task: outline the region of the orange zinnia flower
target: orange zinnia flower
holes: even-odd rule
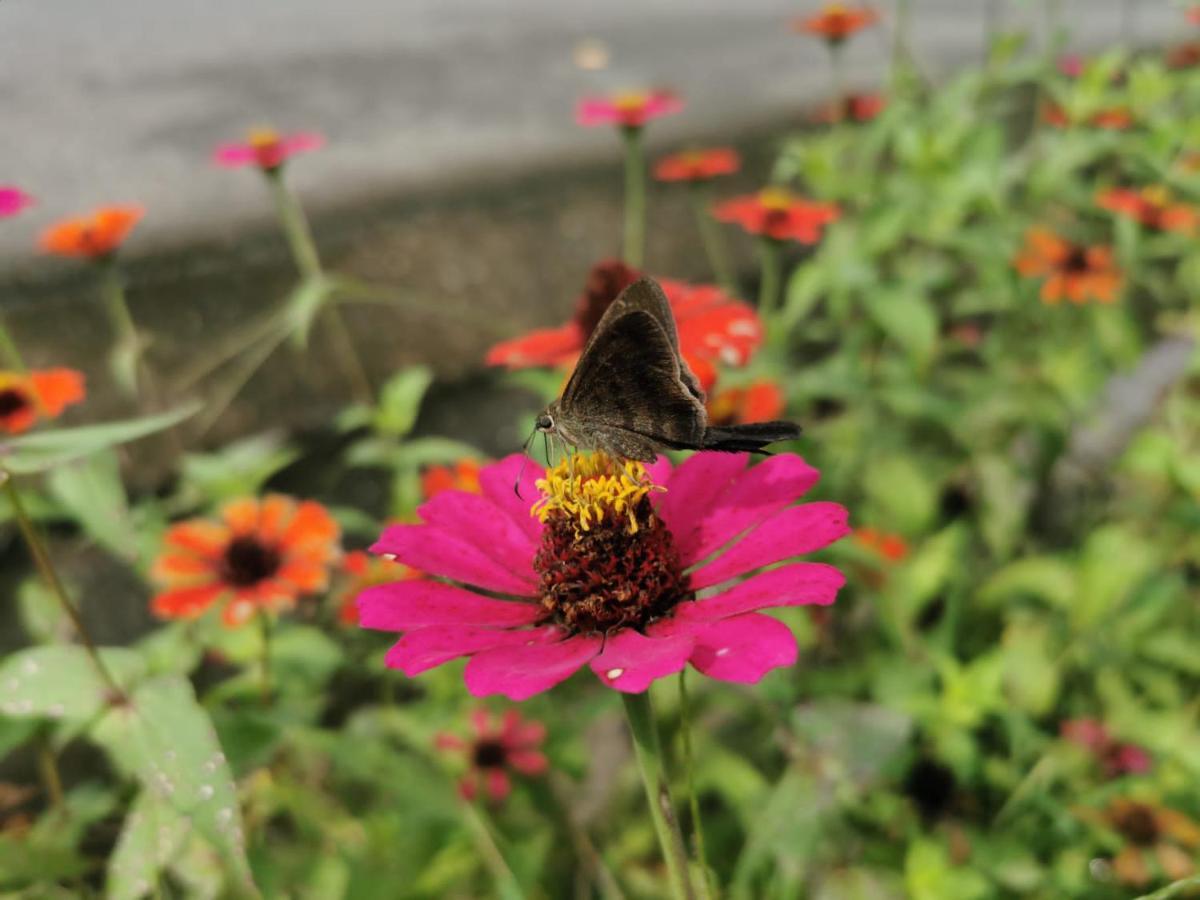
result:
[[[77,371],[65,367],[31,372],[27,374],[0,370],[0,433],[18,434],[28,430],[40,419],[56,418],[70,405],[81,402],[85,398],[84,376]]]
[[[1098,206],[1125,216],[1153,229],[1195,234],[1200,216],[1194,207],[1173,201],[1171,194],[1164,188],[1156,186],[1138,190],[1113,188],[1102,192],[1097,196]]]
[[[1133,116],[1129,109],[1122,107],[1112,107],[1097,111],[1086,118],[1082,123],[1096,128],[1107,130],[1127,130],[1133,123]],[[1052,126],[1065,128],[1076,124],[1064,108],[1056,104],[1051,103],[1045,105],[1042,110],[1042,120]]]
[[[830,45],[839,45],[854,34],[876,23],[879,18],[878,13],[869,7],[849,7],[842,3],[826,3],[819,14],[794,20],[793,29],[799,32],[815,35],[824,38]]]
[[[41,236],[40,245],[44,251],[63,256],[96,259],[108,256],[116,251],[144,214],[144,210],[137,206],[110,206],[99,208],[91,214],[62,220],[46,229]]]
[[[1122,277],[1113,260],[1111,248],[1104,246],[1089,246],[1076,245],[1045,228],[1035,227],[1027,232],[1025,246],[1014,262],[1018,272],[1025,277],[1045,277],[1040,293],[1043,303],[1056,304],[1065,299],[1078,305],[1091,300],[1103,303],[1113,302],[1122,284]]]
[[[356,550],[346,554],[342,561],[341,570],[345,577],[344,585],[336,594],[334,605],[338,612],[338,618],[341,623],[348,626],[358,624],[359,617],[356,599],[361,592],[377,585],[422,577],[421,573],[407,566],[384,557],[374,556],[362,550]]]
[[[1116,797],[1102,810],[1081,809],[1075,812],[1080,818],[1103,826],[1116,832],[1126,842],[1112,861],[1113,873],[1121,883],[1141,888],[1156,880],[1152,868],[1157,868],[1168,882],[1188,877],[1196,871],[1195,855],[1200,846],[1200,825],[1184,814],[1157,804],[1124,797]]]
[[[859,545],[871,551],[891,563],[897,563],[903,561],[909,553],[909,547],[906,541],[900,536],[883,532],[869,527],[863,527],[853,530],[853,540]]]
[[[1170,48],[1166,54],[1166,63],[1170,68],[1181,69],[1192,68],[1200,64],[1200,42],[1190,42]]]
[[[246,497],[229,503],[221,510],[221,521],[194,519],[178,523],[168,528],[163,551],[154,564],[153,575],[164,589],[152,599],[152,611],[164,618],[195,618],[222,599],[226,600],[221,619],[229,626],[242,624],[259,610],[275,611],[292,607],[299,595],[323,590],[328,584],[328,569],[338,552],[339,527],[322,505],[312,501],[298,502],[286,496],[271,495],[261,500]]]
[[[795,195],[783,188],[771,187],[751,195],[736,197],[717,204],[711,212],[719,221],[738,224],[749,233],[781,241],[790,240],[805,244],[815,244],[821,237],[825,226],[839,219],[840,209],[834,204],[811,201]]]
[[[721,426],[773,421],[780,418],[786,405],[784,393],[777,383],[763,380],[740,387],[731,387],[719,391],[709,398],[707,405],[710,424]]]
[[[471,493],[481,493],[479,477],[481,468],[480,463],[473,459],[462,459],[451,465],[432,465],[426,468],[421,476],[422,495],[427,500],[446,490],[459,490]]]
[[[886,108],[887,102],[885,96],[878,94],[852,94],[845,95],[840,101],[834,101],[821,108],[814,117],[815,121],[826,123],[836,123],[844,121],[866,122],[873,119]]]
[[[697,182],[708,181],[716,177],[737,172],[740,166],[740,158],[737,152],[730,148],[714,148],[705,150],[692,150],[668,156],[659,161],[654,170],[655,177],[661,181],[674,181]]]

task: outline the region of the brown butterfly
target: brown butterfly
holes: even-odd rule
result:
[[[644,277],[625,289],[606,311],[590,337],[560,398],[548,406],[536,420],[536,430],[580,448],[602,450],[616,457],[652,462],[660,451],[675,449],[764,452],[764,447],[776,441],[796,439],[801,429],[795,424],[781,421],[722,427],[709,426],[703,389],[680,354],[677,330],[668,300],[658,283]]]

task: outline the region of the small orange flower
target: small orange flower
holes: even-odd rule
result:
[[[27,374],[0,370],[0,433],[17,434],[27,431],[40,419],[58,418],[67,406],[81,402],[85,398],[84,376],[73,369],[57,368],[31,372]]]
[[[833,101],[818,110],[814,118],[818,122],[829,124],[846,121],[865,122],[872,120],[886,108],[887,102],[883,95],[867,93],[863,94],[849,93],[839,101]]]
[[[340,623],[349,626],[358,625],[359,617],[356,599],[361,592],[376,585],[422,577],[421,573],[407,566],[384,557],[375,556],[357,549],[346,554],[342,561],[341,570],[344,577],[344,585],[335,596],[335,605]]]
[[[1085,124],[1092,127],[1105,130],[1125,130],[1131,127],[1134,121],[1131,111],[1124,107],[1112,107],[1100,110],[1090,115],[1081,123],[1076,123],[1062,106],[1050,103],[1044,106],[1042,110],[1042,118],[1044,122],[1055,127],[1066,128],[1076,124]]]
[[[1176,69],[1186,69],[1193,68],[1200,64],[1200,42],[1192,41],[1169,49],[1166,54],[1166,62],[1168,67]]]
[[[843,3],[834,2],[826,4],[818,14],[793,20],[793,29],[798,32],[811,34],[823,38],[831,45],[838,45],[856,33],[876,23],[879,18],[878,13],[869,7],[850,7]]]
[[[1101,192],[1097,197],[1097,204],[1103,208],[1130,218],[1151,229],[1195,234],[1200,223],[1200,215],[1194,207],[1175,201],[1167,189],[1157,186],[1137,190],[1114,188]]]
[[[909,554],[909,547],[906,541],[898,535],[890,534],[868,527],[854,529],[853,539],[856,543],[878,555],[890,563],[898,563],[904,560]]]
[[[1060,237],[1047,228],[1035,227],[1027,232],[1025,246],[1014,262],[1018,272],[1025,277],[1045,277],[1040,293],[1041,299],[1048,304],[1056,304],[1065,299],[1077,305],[1092,300],[1103,303],[1113,303],[1122,285],[1122,277],[1114,262],[1111,249],[1106,246],[1084,246],[1075,244]]]
[[[1157,804],[1124,797],[1113,798],[1103,810],[1077,810],[1080,818],[1102,825],[1117,833],[1126,842],[1112,861],[1113,873],[1120,882],[1135,887],[1144,887],[1156,879],[1155,868],[1161,880],[1172,881],[1188,877],[1196,871],[1196,854],[1200,847],[1200,825],[1184,814]]]
[[[841,210],[834,204],[811,201],[793,194],[785,188],[771,187],[754,194],[736,197],[720,202],[713,208],[712,213],[719,221],[738,224],[748,232],[780,241],[790,240],[810,245],[819,241],[826,226],[839,218]]]
[[[1188,9],[1186,12],[1187,19],[1194,24],[1200,25],[1200,4],[1197,4]]]
[[[481,492],[479,477],[481,467],[478,461],[471,459],[462,459],[450,466],[434,465],[427,467],[421,476],[422,494],[426,500],[446,490],[458,490],[476,494]]]
[[[167,530],[163,550],[153,568],[153,577],[164,589],[152,599],[152,611],[164,618],[196,618],[221,599],[227,600],[221,617],[227,626],[241,625],[260,610],[276,611],[293,607],[298,596],[323,590],[328,584],[328,569],[338,553],[339,527],[322,505],[312,501],[299,502],[286,496],[270,495],[260,500],[246,497],[226,504],[221,513],[221,521],[194,519],[175,524]]]
[[[710,424],[722,426],[778,420],[783,413],[786,403],[782,389],[776,383],[766,380],[754,382],[742,387],[732,387],[721,390],[710,396],[707,404]]]
[[[737,152],[730,148],[713,148],[705,150],[691,150],[668,156],[659,161],[654,170],[655,177],[661,181],[706,182],[716,177],[736,173],[740,166],[740,158]]]
[[[46,252],[64,256],[97,259],[109,256],[117,250],[145,212],[139,206],[109,206],[100,208],[88,215],[66,219],[54,224],[44,231],[40,240],[40,246]]]

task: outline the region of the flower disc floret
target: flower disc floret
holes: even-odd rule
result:
[[[639,532],[638,513],[647,519],[652,518],[652,512],[640,502],[652,491],[665,490],[651,482],[642,463],[630,460],[618,461],[601,452],[591,454],[578,453],[547,471],[545,477],[537,481],[537,487],[543,496],[532,506],[531,512],[544,524],[565,516],[574,524],[577,532],[586,532],[596,525],[606,521],[610,524],[619,523],[632,535]]]

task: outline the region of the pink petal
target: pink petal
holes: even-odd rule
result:
[[[674,611],[674,618],[681,622],[715,621],[765,608],[804,605],[828,605],[834,602],[837,592],[845,581],[844,575],[834,567],[825,564],[804,562],[788,565],[756,574],[723,593],[694,602],[680,604]]]
[[[503,801],[509,794],[511,790],[511,782],[506,772],[499,768],[490,768],[484,771],[485,786],[490,799],[495,802]]]
[[[578,636],[556,643],[540,643],[503,646],[481,652],[470,660],[465,671],[465,681],[471,694],[478,697],[499,694],[515,701],[524,700],[553,686],[566,679],[600,651],[601,638],[591,636]]]
[[[586,98],[579,101],[576,107],[575,118],[577,124],[586,127],[616,123],[619,117],[618,111],[610,100],[599,98]]]
[[[706,675],[718,680],[741,683],[756,683],[771,669],[794,664],[797,657],[797,645],[791,630],[783,623],[765,615],[750,613],[711,624],[696,632],[696,647],[690,659],[693,666]]]
[[[670,459],[664,454],[660,454],[654,462],[645,465],[646,471],[653,483],[662,486],[666,486],[670,479],[672,474],[672,464]]]
[[[670,92],[660,91],[651,95],[646,102],[644,113],[647,119],[676,113],[682,110],[684,105],[681,98]]]
[[[506,745],[511,748],[533,747],[539,745],[545,739],[546,731],[546,726],[542,722],[522,720],[516,709],[508,709],[504,715],[502,730],[502,738]]]
[[[476,708],[471,712],[469,717],[474,731],[479,738],[491,738],[491,716],[488,710],[484,708]]]
[[[298,132],[283,137],[280,142],[280,147],[284,154],[288,155],[315,150],[323,146],[326,140],[321,134],[310,132]]]
[[[544,773],[548,767],[547,757],[542,752],[527,750],[509,752],[507,759],[512,768],[524,775],[535,776]]]
[[[729,486],[733,479],[744,470],[748,459],[748,454],[729,454],[714,452],[701,452],[693,455],[674,470],[657,507],[657,513],[670,530],[676,548],[686,566],[694,560],[694,551],[699,542],[699,525],[703,514]]]
[[[492,559],[503,564],[512,559],[532,559],[537,549],[537,542],[504,511],[499,508],[487,497],[458,490],[448,490],[438,494],[418,508],[417,513],[423,521],[445,532],[456,534],[471,534],[475,536],[477,546]]]
[[[631,629],[626,629],[608,638],[601,653],[589,662],[590,667],[604,683],[622,692],[639,693],[646,690],[655,679],[679,672],[686,664],[694,649],[694,640],[691,634],[678,634],[659,638],[647,637]]]
[[[521,454],[513,454],[500,461],[485,467],[480,471],[480,483],[483,494],[498,508],[502,510],[536,543],[541,540],[542,524],[530,512],[532,505],[541,497],[535,483],[544,473],[542,468]]]
[[[451,585],[424,579],[412,579],[369,587],[361,592],[357,599],[361,627],[374,630],[400,632],[433,625],[468,625],[498,627],[527,625],[534,623],[542,612],[536,604],[488,598]]]
[[[817,482],[820,474],[797,455],[783,454],[770,458],[738,475],[715,502],[701,507],[698,535],[688,546],[691,555],[686,556],[679,550],[686,566],[702,560],[750,527],[764,521],[783,508],[792,504]]]
[[[15,216],[34,202],[32,197],[16,187],[6,186],[0,186],[0,217],[6,217]]]
[[[411,677],[456,658],[511,645],[525,646],[549,640],[556,636],[557,628],[505,630],[459,625],[455,626],[430,626],[406,633],[386,654],[385,663],[388,667],[397,669]]]
[[[711,586],[769,565],[822,548],[849,533],[848,511],[838,503],[816,502],[786,508],[765,521],[724,552],[692,573],[691,586],[696,589]]]
[[[370,548],[373,553],[393,555],[401,562],[428,573],[442,576],[494,591],[524,595],[529,595],[537,584],[532,565],[532,556],[514,558],[505,565],[490,558],[476,543],[477,535],[472,533],[455,534],[427,525],[393,525],[386,529],[379,541]],[[488,536],[485,528],[481,537],[485,542]]]
[[[440,732],[435,735],[434,744],[437,749],[457,752],[465,750],[467,746],[465,741],[459,736],[448,732]]]
[[[214,162],[221,166],[234,168],[257,163],[257,157],[255,149],[249,145],[235,144],[220,144],[216,149],[213,155]]]

